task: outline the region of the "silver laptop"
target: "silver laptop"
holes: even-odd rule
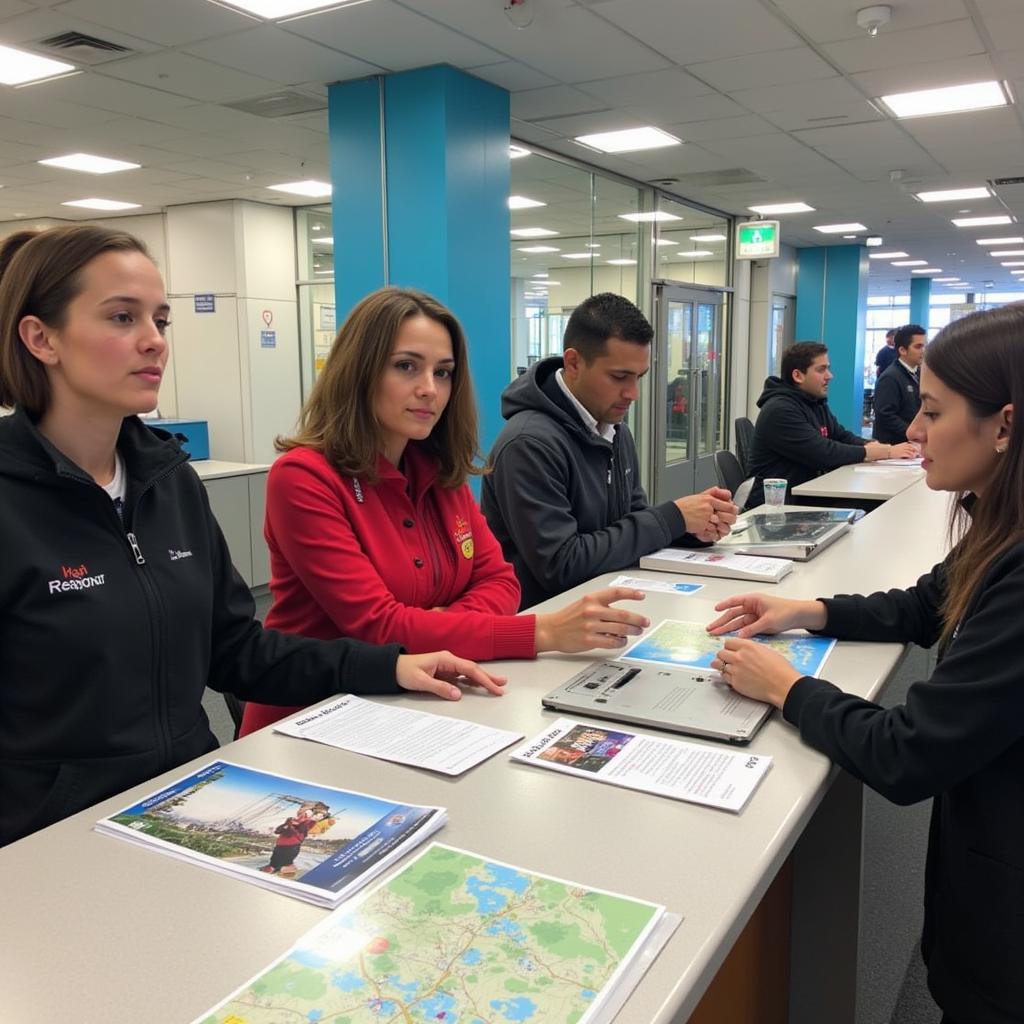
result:
[[[737,521],[730,534],[715,543],[715,548],[737,554],[770,556],[805,561],[814,557],[841,537],[849,528],[856,515],[854,510],[837,509],[832,510],[761,512],[747,514]]]
[[[772,706],[740,696],[719,680],[717,673],[606,661],[593,663],[544,697],[541,702],[548,709],[638,724],[738,744],[748,743],[771,713]]]

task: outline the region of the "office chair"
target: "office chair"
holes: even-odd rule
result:
[[[749,474],[750,458],[754,429],[752,421],[746,417],[739,417],[734,422],[736,455],[744,474]]]
[[[753,486],[753,478],[746,478],[739,461],[733,453],[727,450],[721,450],[714,453],[713,459],[718,485],[729,490],[732,494],[734,503],[742,510]]]

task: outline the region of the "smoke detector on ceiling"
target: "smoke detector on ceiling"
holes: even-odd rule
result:
[[[533,23],[534,17],[533,0],[503,0],[503,9],[506,16],[512,24],[521,29],[529,26]]]
[[[892,8],[888,5],[874,5],[858,10],[856,14],[856,19],[858,26],[866,31],[872,37],[877,35],[879,29],[890,22],[892,15]]]

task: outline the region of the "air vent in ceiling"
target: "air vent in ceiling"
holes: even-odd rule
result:
[[[247,113],[269,118],[275,118],[324,110],[328,107],[325,99],[308,96],[294,91],[286,90],[260,97],[224,104],[224,106]]]
[[[85,64],[95,64],[136,52],[120,44],[75,31],[69,31],[47,37],[38,41],[37,46],[49,51]]]
[[[745,168],[734,168],[714,171],[698,172],[679,175],[679,182],[698,187],[715,187],[733,185],[739,185],[764,182],[766,179]]]

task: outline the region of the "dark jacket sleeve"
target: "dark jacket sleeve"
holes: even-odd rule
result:
[[[683,517],[673,502],[632,511],[604,528],[581,533],[569,499],[569,464],[557,448],[538,438],[523,433],[508,443],[496,458],[500,469],[489,476],[492,493],[517,551],[531,573],[549,593],[558,593],[603,573],[616,571],[636,563],[640,557],[671,543],[686,532]]]
[[[901,407],[902,387],[900,380],[888,371],[877,380],[874,397],[875,431],[877,437],[905,437],[909,423],[900,416]]]
[[[998,566],[984,583],[980,598],[930,679],[912,684],[905,704],[890,709],[842,692],[830,683],[805,677],[794,685],[784,705],[784,717],[799,728],[803,739],[890,800],[904,805],[936,795],[983,768],[1024,735],[1024,698],[1019,657],[1021,643],[1020,606],[1024,577],[1024,566]],[[903,603],[891,593],[858,599],[857,619],[835,622],[840,627],[856,625],[855,635],[873,639],[911,638],[921,623],[902,630],[897,619],[902,611],[924,615],[932,602],[927,589]],[[829,608],[828,632],[833,633],[833,606]],[[840,614],[852,611],[848,604]]]
[[[826,471],[844,465],[862,462],[866,456],[863,444],[843,443],[824,437],[791,401],[778,400],[770,403],[762,410],[756,429],[769,448],[781,458],[802,464],[815,471]],[[762,424],[762,420],[767,414],[769,422]]]
[[[299,637],[264,628],[254,617],[255,605],[248,587],[233,566],[220,526],[210,510],[204,488],[200,488],[206,508],[212,558],[214,594],[209,677],[206,684],[215,691],[235,693],[240,699],[287,706],[306,706],[341,692],[361,694],[393,693],[400,690],[395,674],[400,645],[377,646],[350,639],[323,641]]]

